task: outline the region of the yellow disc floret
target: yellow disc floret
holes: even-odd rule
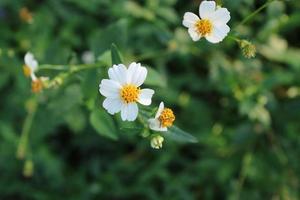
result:
[[[132,103],[137,101],[140,93],[140,88],[137,87],[133,85],[129,84],[124,86],[123,87],[120,92],[121,97],[124,102],[128,104],[128,103]]]
[[[159,121],[160,121],[162,127],[168,127],[172,126],[175,119],[175,116],[172,110],[168,108],[165,108],[161,113],[159,117]]]
[[[23,72],[26,77],[29,77],[31,74],[31,70],[27,65],[23,65]]]
[[[210,23],[210,20],[206,19],[202,19],[198,21],[197,20],[196,25],[195,23],[197,33],[201,35],[201,36],[205,36],[209,35],[212,31],[212,27],[213,28],[211,21]]]
[[[32,81],[31,88],[32,86],[32,92],[35,93],[40,93],[38,92],[42,91],[43,87],[43,82],[39,79],[35,79],[37,80]]]

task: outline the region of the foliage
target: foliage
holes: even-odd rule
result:
[[[204,40],[194,43],[190,38],[185,28],[181,25],[184,12],[189,11],[197,12],[200,1],[158,0],[68,0],[60,1],[48,0],[40,1],[34,0],[22,1],[0,0],[0,91],[1,95],[0,132],[0,199],[219,199],[300,199],[300,163],[299,159],[300,151],[300,81],[299,1],[278,1],[230,0],[218,1],[231,12],[230,36],[216,46]],[[111,117],[102,107],[103,97],[99,95],[98,88],[100,80],[107,77],[107,68],[121,60],[127,64],[134,61],[143,63],[150,71],[145,83],[156,90],[152,109],[141,107],[144,115],[154,114],[156,105],[163,101],[176,112],[176,126],[169,130],[162,150],[151,149],[149,140],[144,138],[149,135],[149,130],[135,122],[125,123],[117,116]],[[32,51],[41,65],[37,74],[50,77],[51,88],[38,95],[32,95],[29,79],[24,76],[22,70],[24,53]],[[242,40],[248,40],[255,44],[257,53],[255,58],[245,58],[240,48]],[[270,2],[252,18],[242,22],[266,2]]]

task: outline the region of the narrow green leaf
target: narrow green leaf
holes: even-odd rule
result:
[[[173,126],[168,129],[168,130],[164,135],[170,139],[175,140],[173,141],[184,142],[196,143],[198,142],[197,138],[196,138],[192,135],[186,132],[175,126]]]
[[[116,45],[113,43],[111,46],[111,54],[112,64],[119,64],[123,63],[122,60],[120,53]]]
[[[116,140],[118,139],[117,130],[115,126],[114,122],[111,116],[103,110],[99,109],[97,109],[93,111],[90,116],[90,122],[93,127],[97,132],[99,134],[103,136],[107,137],[111,139]]]
[[[140,126],[136,127],[128,126],[122,126],[124,127],[120,127],[120,131],[131,134],[137,134],[141,133],[144,129],[144,127]]]

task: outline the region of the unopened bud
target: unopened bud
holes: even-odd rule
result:
[[[150,143],[152,148],[157,149],[163,148],[162,147],[164,139],[163,137],[159,135],[154,135],[156,136],[153,136]]]
[[[246,40],[241,40],[240,42],[239,40],[239,45],[241,49],[244,56],[244,57],[248,58],[252,58],[255,57],[256,53],[256,49],[255,45],[250,42]]]
[[[34,164],[32,160],[26,160],[24,165],[23,172],[24,177],[27,177],[28,178],[32,177],[34,170]]]

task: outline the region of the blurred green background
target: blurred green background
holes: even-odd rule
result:
[[[253,59],[244,58],[237,43],[229,38],[215,45],[204,40],[194,43],[181,23],[184,12],[189,11],[196,13],[201,0],[68,0],[0,0],[0,7],[0,171],[0,199],[185,199],[254,199],[291,200],[300,199],[300,0],[275,1],[246,24],[237,26],[243,19],[263,4],[266,0],[223,0],[223,4],[231,13],[230,26],[232,30],[230,34],[253,42],[257,49],[257,56]],[[112,128],[115,132],[113,137],[107,137],[92,127],[103,122],[101,117],[90,117],[93,110],[101,111],[103,98],[98,92],[98,85],[101,79],[108,76],[104,69],[82,71],[67,79],[59,87],[47,90],[38,96],[38,106],[29,132],[28,151],[23,160],[16,157],[19,140],[32,100],[30,80],[24,77],[22,70],[24,54],[28,51],[33,52],[40,64],[71,64],[88,63],[98,59],[106,59],[111,43],[116,43],[126,63],[139,61],[155,70],[148,81],[149,86],[156,90],[153,106],[163,101],[176,112],[176,124],[192,134],[200,141],[195,144],[177,143],[166,139],[162,150],[155,150],[150,147],[149,140],[141,137],[136,133],[123,131],[117,126]],[[60,71],[40,70],[37,75],[56,77]]]

